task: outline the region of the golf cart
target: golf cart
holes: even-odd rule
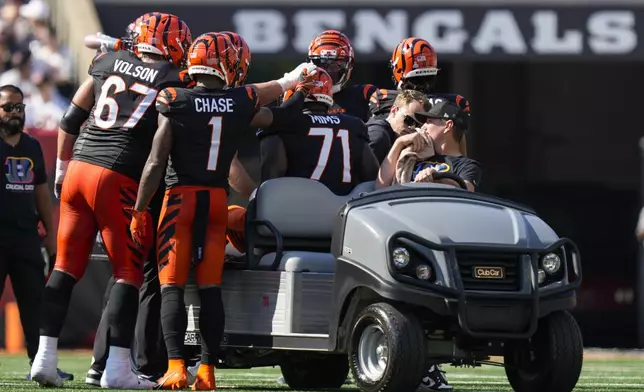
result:
[[[449,363],[457,366],[504,365],[509,382],[516,392],[570,392],[575,386],[581,371],[583,350],[581,332],[568,310],[576,305],[575,289],[581,284],[581,266],[577,248],[571,240],[560,237],[530,209],[505,200],[440,184],[407,184],[374,191],[372,183],[360,184],[351,194],[344,197],[333,195],[323,184],[303,178],[279,178],[262,183],[249,205],[247,220],[247,253],[244,263],[227,265],[223,281],[226,322],[220,368],[247,368],[279,365],[286,382],[293,389],[341,388],[350,370],[360,391],[402,392],[415,390],[430,364]],[[198,300],[194,287],[185,290],[190,323],[185,345],[199,345]],[[455,180],[465,189],[463,180],[449,173],[439,176]],[[491,356],[502,356],[503,364],[489,361]]]

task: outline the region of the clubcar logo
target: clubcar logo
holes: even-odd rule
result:
[[[505,278],[504,268],[500,267],[474,267],[474,277],[478,279],[501,279]]]

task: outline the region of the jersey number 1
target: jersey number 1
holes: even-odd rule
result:
[[[96,103],[94,112],[95,124],[102,129],[108,129],[113,127],[117,122],[119,111],[119,105],[115,98],[108,96],[109,90],[114,87],[113,96],[123,92],[127,89],[143,96],[143,98],[129,118],[122,127],[130,129],[134,128],[143,116],[148,108],[154,101],[157,95],[158,91],[148,87],[139,83],[135,83],[128,89],[124,80],[119,76],[111,76],[105,80],[101,89],[101,93]],[[106,107],[107,109],[107,114],[104,120],[101,116]]]
[[[220,148],[220,144],[222,133],[222,117],[212,117],[208,124],[211,130],[211,140],[208,159],[207,166],[208,171],[216,171],[217,167],[219,152]]]
[[[308,136],[324,136],[323,143],[318,160],[316,168],[310,178],[318,182],[323,174],[328,163],[332,145],[334,141],[334,128],[310,128]],[[343,164],[343,183],[350,183],[352,178],[351,171],[351,162],[348,130],[342,129],[337,131],[337,138],[339,138],[342,146]]]

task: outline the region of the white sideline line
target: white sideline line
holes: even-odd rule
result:
[[[482,384],[500,386],[508,386],[509,384],[505,376],[489,376],[465,377],[462,375],[448,375],[448,379],[459,379],[452,384],[473,385]],[[249,378],[254,378],[256,382],[262,380],[269,381],[273,381],[277,379],[278,375],[269,375],[258,373],[236,377],[228,376],[221,376],[222,381],[238,384],[243,384]],[[577,386],[592,387],[598,387],[602,386],[611,387],[640,387],[644,388],[644,383],[621,383],[617,382],[609,383],[604,382],[584,381],[583,379],[578,382]],[[597,377],[597,379],[609,379],[614,380],[625,379],[621,377],[612,377]],[[631,377],[629,378],[639,380],[639,377]],[[462,380],[466,378],[470,378],[473,380]],[[483,381],[485,380],[500,380],[498,381]]]
[[[644,389],[644,384],[640,383],[614,383],[584,382],[580,382],[576,385],[579,387],[634,387],[643,387]],[[509,386],[509,382],[487,382],[483,383],[475,381],[458,381],[453,383],[455,385],[461,384],[464,385],[477,385],[482,384],[486,385],[503,386]]]
[[[276,379],[280,377],[282,375],[279,373],[272,374],[258,373],[246,373],[240,374],[242,373],[238,374],[234,374],[230,375],[224,374],[217,374],[217,378],[226,379],[241,378],[239,379],[248,378],[272,378]]]
[[[466,374],[456,374],[447,372],[445,376],[449,379],[475,379],[473,380],[482,379],[490,379],[507,380],[506,375],[488,375]],[[620,380],[631,379],[639,381],[643,378],[640,376],[604,376],[586,377],[582,376],[580,379],[580,382],[585,382],[585,380],[603,380],[607,379],[614,380]]]

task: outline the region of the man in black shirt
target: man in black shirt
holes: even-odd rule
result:
[[[18,87],[11,85],[0,86],[0,159],[4,166],[4,172],[0,179],[0,249],[0,296],[2,296],[6,276],[10,277],[19,308],[29,358],[32,363],[38,349],[39,339],[39,313],[45,281],[45,265],[41,252],[41,240],[38,234],[38,219],[42,221],[46,234],[44,245],[50,257],[55,259],[56,249],[56,240],[53,219],[50,191],[48,187],[44,158],[40,144],[37,140],[23,132],[24,121],[24,112],[23,93]],[[72,376],[59,371],[59,377],[68,379]]]
[[[424,124],[419,131],[399,137],[394,144],[381,166],[377,188],[385,187],[391,185],[395,176],[396,166],[402,151],[409,146],[419,151],[425,143],[425,137],[431,138],[436,154],[426,159],[416,162],[411,177],[411,182],[434,182],[433,173],[451,172],[462,178],[465,182],[469,191],[476,191],[479,186],[482,172],[478,162],[461,154],[459,150],[459,144],[469,125],[469,113],[462,110],[458,105],[451,101],[446,100],[435,104],[428,112],[416,112],[416,118]],[[447,183],[457,185],[454,181],[443,179],[435,182]]]
[[[389,115],[385,118],[371,118],[367,124],[368,133],[370,141],[369,144],[380,164],[384,160],[398,136],[410,133],[416,128],[423,125],[414,116],[415,113],[429,110],[431,106],[426,95],[420,92],[413,90],[406,90],[398,94],[391,108]]]

